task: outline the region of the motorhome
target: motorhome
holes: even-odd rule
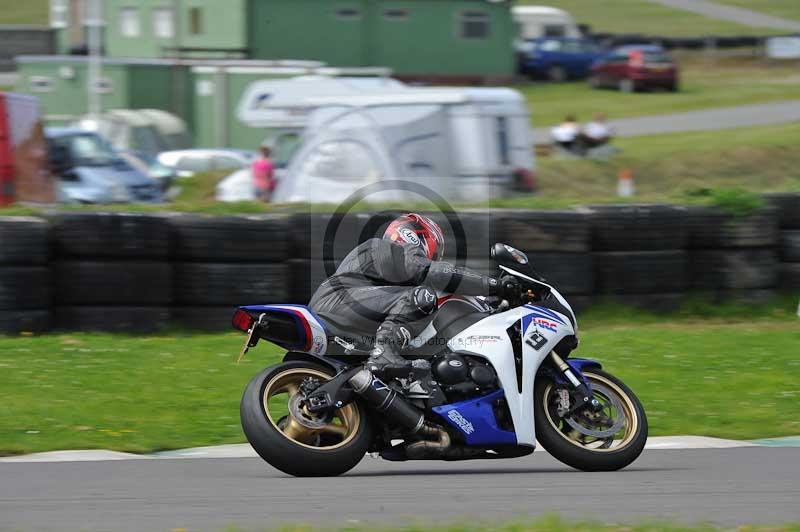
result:
[[[508,195],[514,188],[531,189],[535,162],[532,149],[529,111],[523,96],[515,90],[504,88],[462,88],[432,87],[310,98],[306,101],[311,108],[300,145],[279,182],[273,198],[276,202],[342,202],[360,191],[369,190],[369,201],[409,201],[431,192],[448,201],[477,202]],[[404,185],[390,184],[401,180]]]
[[[300,136],[308,124],[308,117],[316,105],[311,102],[311,98],[356,95],[365,93],[404,90],[405,84],[388,77],[388,71],[378,75],[357,76],[357,69],[347,69],[354,75],[335,76],[320,68],[320,74],[299,76],[283,79],[266,79],[253,82],[245,89],[236,111],[238,120],[247,127],[264,129],[265,141],[272,148],[274,161],[279,168],[285,167],[299,144]],[[377,68],[364,69],[366,74],[381,73]]]

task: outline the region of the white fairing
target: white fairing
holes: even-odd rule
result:
[[[466,329],[448,342],[448,347],[453,351],[482,357],[491,363],[497,374],[508,404],[519,445],[535,446],[534,407],[534,383],[536,374],[543,360],[564,337],[575,334],[570,318],[557,312],[532,305],[527,305],[492,315]],[[505,331],[516,322],[522,322],[522,390],[518,389],[513,347],[510,339]],[[552,293],[566,308],[570,308],[562,296],[553,288]]]

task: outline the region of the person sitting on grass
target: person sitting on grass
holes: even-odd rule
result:
[[[612,132],[606,121],[606,115],[603,113],[597,113],[592,121],[586,124],[583,129],[581,137],[583,143],[586,148],[590,149],[605,145],[609,143],[612,137]]]
[[[567,151],[576,155],[580,155],[581,150],[579,140],[581,132],[580,127],[574,115],[567,115],[562,123],[551,129],[551,135],[556,145]]]

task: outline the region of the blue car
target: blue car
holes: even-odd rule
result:
[[[519,46],[519,67],[520,73],[536,78],[543,78],[559,82],[571,79],[580,79],[588,77],[592,63],[608,54],[607,50],[593,41],[587,39],[565,38],[542,38],[527,40]]]

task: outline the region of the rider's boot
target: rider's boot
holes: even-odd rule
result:
[[[375,344],[365,365],[369,369],[374,373],[382,373],[386,370],[402,371],[411,368],[411,362],[402,357],[399,353],[407,346],[410,339],[410,332],[407,327],[383,324],[378,330],[376,334]]]

